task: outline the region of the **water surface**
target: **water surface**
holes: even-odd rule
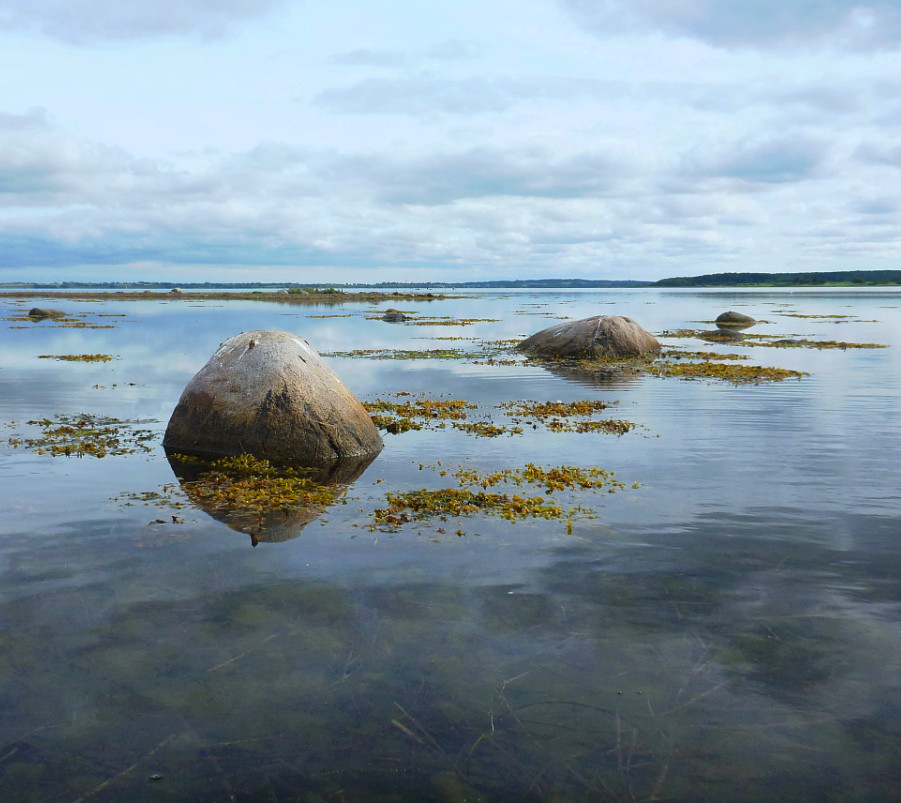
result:
[[[7,801],[535,801],[661,800],[684,801],[892,801],[901,796],[901,547],[901,496],[896,475],[901,442],[901,293],[893,290],[671,291],[645,290],[489,292],[430,302],[391,302],[419,317],[488,318],[462,327],[395,325],[372,319],[367,303],[299,308],[261,302],[0,300],[7,320],[36,304],[62,307],[98,329],[6,320],[0,323],[0,484],[4,514],[0,526],[0,799]],[[337,504],[281,542],[259,542],[193,506],[174,511],[122,500],[122,494],[156,490],[176,480],[160,446],[162,431],[184,385],[226,337],[248,329],[277,328],[298,333],[323,353],[368,349],[476,348],[479,342],[524,336],[562,320],[602,313],[631,315],[653,333],[701,327],[729,308],[763,320],[753,331],[790,337],[888,344],[886,349],[815,350],[725,346],[662,337],[669,346],[749,354],[750,362],[809,372],[795,381],[743,386],[643,376],[604,381],[530,365],[485,365],[469,360],[328,358],[332,366],[362,400],[403,392],[470,400],[483,416],[504,417],[494,406],[512,400],[604,400],[637,428],[623,436],[546,432],[479,438],[448,428],[385,436],[386,448]],[[417,523],[392,533],[366,528],[387,492],[446,486],[441,468],[493,471],[527,464],[603,466],[628,486],[617,493],[564,493],[566,504],[590,506],[596,518],[511,523],[490,516]],[[97,459],[41,455],[6,442],[31,420],[82,413],[149,422],[151,451]],[[66,363],[37,356],[100,353],[117,357],[108,363]]]

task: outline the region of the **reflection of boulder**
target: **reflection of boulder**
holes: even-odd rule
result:
[[[282,542],[298,537],[306,526],[315,520],[334,504],[340,502],[350,484],[364,472],[375,457],[344,461],[324,469],[272,468],[261,476],[249,476],[217,468],[211,463],[183,460],[174,455],[168,455],[170,465],[188,499],[207,514],[231,528],[249,535],[253,546],[261,542]],[[298,501],[292,504],[279,503],[277,497],[285,493],[285,483],[294,483]],[[242,504],[242,483],[253,486],[254,504]],[[272,492],[267,504],[267,489],[271,486]]]
[[[742,328],[751,326],[757,323],[755,319],[747,315],[732,311],[728,311],[719,315],[715,321],[718,327],[727,326],[734,328]]]
[[[55,309],[34,307],[28,313],[28,317],[38,320],[40,319],[53,318],[62,318],[67,317],[67,313],[61,310]]]
[[[223,456],[247,453],[270,460],[326,467],[340,460],[373,456],[382,450],[383,442],[372,420],[357,398],[305,340],[284,331],[259,330],[242,333],[226,340],[187,385],[169,421],[163,443],[167,451],[204,456]]]
[[[724,326],[713,330],[702,331],[698,333],[698,337],[711,342],[737,342],[745,339],[745,335],[736,329],[744,327]]]
[[[588,388],[605,389],[621,388],[637,381],[643,374],[642,367],[623,360],[623,362],[605,364],[599,363],[594,366],[589,366],[563,362],[550,362],[542,363],[542,367],[555,376],[565,381],[575,383]]]
[[[381,320],[388,322],[403,322],[409,319],[407,315],[400,311],[394,308],[389,308],[385,310]]]
[[[600,315],[575,321],[570,321],[546,328],[524,340],[516,348],[548,358],[598,359],[605,358],[629,358],[656,355],[661,349],[655,337],[645,330],[635,321],[629,317]]]

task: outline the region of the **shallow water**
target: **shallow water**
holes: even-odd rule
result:
[[[636,800],[707,801],[893,801],[901,796],[901,494],[896,477],[901,444],[901,293],[892,290],[666,291],[639,290],[472,293],[464,299],[389,303],[418,315],[499,319],[460,326],[394,325],[366,318],[366,303],[298,308],[260,302],[0,301],[4,319],[37,305],[60,307],[105,330],[6,320],[0,322],[0,481],[4,516],[0,524],[0,798],[4,801],[563,801]],[[653,333],[706,325],[727,308],[760,318],[754,333],[890,345],[887,349],[815,350],[736,346],[663,338],[669,346],[749,354],[752,363],[807,371],[803,379],[743,386],[644,376],[604,382],[526,365],[479,365],[470,360],[327,358],[363,400],[405,391],[469,400],[502,424],[496,405],[509,400],[616,400],[608,413],[638,425],[626,435],[554,433],[540,429],[488,439],[445,428],[385,436],[385,449],[335,505],[284,541],[259,543],[193,506],[174,511],[121,498],[176,482],[159,441],[182,388],[224,339],[244,329],[277,328],[297,332],[319,350],[474,348],[477,341],[443,341],[434,337],[513,338],[570,318],[602,313],[631,315]],[[628,487],[616,493],[566,492],[560,500],[590,507],[597,518],[512,523],[488,516],[414,523],[394,533],[366,528],[387,492],[454,485],[438,471],[463,466],[489,472],[531,463],[609,468]],[[83,413],[151,421],[151,451],[97,459],[42,455],[8,443],[31,419]],[[115,354],[108,363],[65,363],[38,354]]]

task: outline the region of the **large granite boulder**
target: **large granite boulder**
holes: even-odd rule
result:
[[[629,317],[600,315],[575,321],[566,322],[544,329],[522,341],[516,348],[545,357],[589,359],[610,358],[627,358],[657,355],[660,350],[660,345],[656,338],[644,329],[635,321]]]
[[[296,335],[276,330],[259,330],[241,333],[225,341],[187,385],[169,421],[163,443],[167,452],[206,456],[226,456],[247,453],[273,461],[323,467],[339,461],[371,459],[384,445],[375,425],[357,398],[307,342]]]
[[[721,314],[715,319],[715,323],[719,326],[731,326],[744,327],[753,325],[757,322],[754,318],[744,314],[733,311],[726,311]]]

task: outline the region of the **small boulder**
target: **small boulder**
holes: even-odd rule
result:
[[[206,456],[227,456],[247,453],[276,462],[288,462],[324,468],[342,460],[369,460],[382,449],[383,442],[370,417],[357,398],[307,342],[296,335],[276,330],[257,330],[239,334],[225,341],[185,388],[167,426],[163,444],[167,452]]]
[[[28,313],[28,317],[36,319],[57,318],[62,318],[67,317],[67,313],[61,310],[55,309],[34,307]]]
[[[754,318],[734,311],[728,311],[719,315],[715,320],[716,325],[735,326],[750,326],[758,322]]]
[[[175,294],[181,294],[184,292],[181,288],[177,287],[173,287],[172,289],[171,287],[170,293]]]
[[[394,308],[389,308],[383,312],[382,320],[388,322],[403,322],[409,319],[407,315],[400,311]]]
[[[579,320],[566,322],[544,329],[524,340],[516,348],[550,358],[564,357],[585,359],[598,358],[627,358],[656,355],[660,350],[660,345],[656,338],[644,329],[635,321],[629,317],[601,315]]]

